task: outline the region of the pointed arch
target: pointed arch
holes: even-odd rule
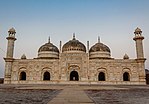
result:
[[[97,69],[96,77],[97,75],[96,79],[97,77],[97,81],[106,81],[107,77],[108,79],[107,74],[107,69],[103,67],[101,67]]]
[[[72,71],[70,74],[70,81],[79,81],[79,76],[77,71]]]
[[[20,80],[26,80],[26,72],[22,71],[20,74]]]
[[[50,74],[47,70],[46,72],[44,72],[43,76],[43,80],[50,80]]]
[[[105,81],[106,80],[105,77],[105,73],[103,72],[99,72],[98,77],[98,81]]]
[[[130,76],[128,72],[124,72],[123,75],[123,81],[130,81]]]
[[[80,67],[77,65],[70,65],[68,68],[69,72],[68,70],[68,75],[67,79],[70,81],[79,81],[81,79],[80,72]]]
[[[48,67],[43,67],[45,68],[42,68],[41,76],[41,80],[45,81],[52,80],[52,74],[53,76],[52,69]]]

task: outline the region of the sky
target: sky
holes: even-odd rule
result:
[[[48,41],[48,37],[50,36],[51,42],[59,48],[60,40],[63,44],[72,39],[72,34],[75,33],[77,39],[85,45],[86,45],[88,40],[90,44],[90,47],[97,42],[97,37],[100,36],[101,42],[108,46],[111,51],[111,57],[118,59],[122,59],[125,53],[132,59],[136,59],[136,52],[135,41],[133,40],[134,34],[134,30],[138,27],[142,29],[143,33],[142,35],[146,38],[143,41],[144,51],[145,57],[147,60],[145,64],[145,68],[149,70],[149,46],[148,48],[149,40],[149,0],[0,0],[0,77],[3,77],[4,75],[5,64],[3,59],[6,55],[7,43],[6,37],[8,36],[8,30],[13,27],[15,28],[16,32],[16,36],[17,40],[15,42],[14,54],[14,58],[19,59],[24,53],[28,59],[36,58],[38,54],[38,50],[40,46],[44,44]]]

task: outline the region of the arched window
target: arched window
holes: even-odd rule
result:
[[[26,73],[24,71],[20,73],[20,80],[26,80]]]
[[[43,80],[50,80],[50,73],[46,71],[43,76]]]
[[[79,76],[77,71],[72,71],[70,74],[70,81],[78,81],[79,80]]]
[[[105,81],[105,73],[101,72],[100,72],[98,76],[98,81]]]
[[[123,81],[130,81],[130,77],[128,72],[125,72],[123,75]]]

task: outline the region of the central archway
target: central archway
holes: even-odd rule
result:
[[[79,76],[77,71],[72,71],[70,74],[70,81],[79,81]]]

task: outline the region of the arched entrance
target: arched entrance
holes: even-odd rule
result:
[[[46,71],[43,76],[43,80],[50,80],[50,73]]]
[[[20,73],[20,80],[26,80],[26,73],[24,71]]]
[[[70,81],[78,81],[79,80],[79,76],[77,71],[72,71],[70,74]]]
[[[130,81],[130,77],[128,72],[125,72],[123,75],[123,81]]]
[[[105,73],[101,72],[100,72],[98,76],[98,81],[105,81]]]

